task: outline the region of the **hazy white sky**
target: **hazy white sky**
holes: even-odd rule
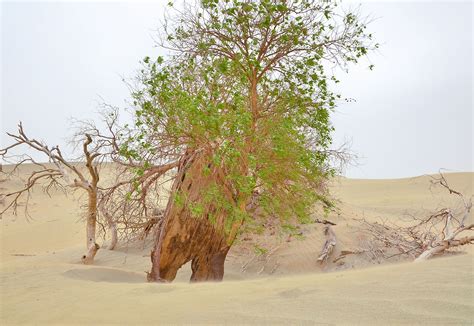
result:
[[[352,69],[347,75],[340,74],[342,96],[357,99],[356,103],[341,103],[333,117],[336,130],[335,145],[347,138],[352,139],[352,148],[360,157],[358,166],[348,168],[346,176],[362,178],[386,178],[411,176],[436,172],[440,167],[456,171],[473,171],[473,22],[473,2],[405,2],[371,2],[362,4],[361,11],[377,19],[369,26],[382,46],[379,53],[371,54],[371,62],[375,64],[375,71],[369,71],[366,64]],[[163,52],[154,47],[153,36],[167,1],[150,2],[1,2],[1,148],[7,144],[6,131],[13,131],[18,121],[22,120],[29,134],[53,144],[63,145],[69,133],[69,118],[95,118],[100,99],[115,105],[125,106],[129,93],[121,78],[132,78],[139,67],[138,61],[146,55],[155,56]]]

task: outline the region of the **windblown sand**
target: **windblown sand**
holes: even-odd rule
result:
[[[34,221],[26,222],[21,207],[17,218],[4,214],[1,224],[0,309],[0,325],[19,324],[188,324],[362,324],[366,325],[405,324],[472,325],[474,321],[474,251],[469,247],[457,254],[420,263],[400,262],[378,265],[377,261],[350,259],[343,264],[318,265],[316,259],[324,240],[321,224],[312,224],[302,228],[304,239],[286,239],[270,244],[274,250],[271,256],[265,261],[256,256],[250,243],[269,243],[265,237],[243,240],[231,252],[226,263],[225,281],[221,283],[189,284],[190,268],[185,265],[173,284],[150,284],[145,282],[145,271],[150,270],[149,243],[123,246],[114,251],[99,249],[94,266],[84,266],[79,261],[85,247],[85,230],[78,214],[78,205],[70,198],[57,194],[50,198],[38,190],[33,194],[31,212]],[[423,214],[453,202],[453,198],[442,191],[430,191],[428,177],[391,180],[337,180],[331,188],[341,201],[339,214],[333,214],[328,217],[337,224],[334,229],[338,237],[337,253],[344,249],[351,250],[358,244],[354,219],[400,219],[408,214]],[[447,174],[452,187],[472,195],[474,173]],[[9,180],[0,186],[12,190],[19,185]]]

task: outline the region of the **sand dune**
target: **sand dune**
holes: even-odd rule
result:
[[[114,323],[121,324],[192,323],[211,324],[215,323],[288,324],[340,323],[345,324],[472,324],[474,304],[472,288],[472,256],[463,255],[455,257],[434,260],[419,264],[406,264],[386,266],[362,270],[237,281],[228,281],[218,284],[188,284],[180,281],[169,285],[143,283],[143,275],[135,271],[97,266],[91,267],[60,263],[44,264],[33,258],[25,258],[21,265],[21,272],[2,272],[2,319],[4,323]]]
[[[8,215],[1,220],[1,271],[0,324],[190,324],[328,324],[405,324],[472,325],[474,321],[474,254],[472,248],[453,256],[435,259],[419,264],[404,262],[375,266],[376,262],[349,261],[340,266],[333,264],[323,268],[315,261],[324,240],[321,234],[322,226],[316,223],[303,227],[304,239],[271,243],[279,245],[270,259],[264,261],[254,257],[252,247],[243,241],[230,252],[226,265],[225,281],[217,284],[189,284],[190,267],[184,265],[174,284],[149,284],[145,282],[145,272],[150,269],[149,246],[142,247],[137,245],[123,246],[114,251],[100,250],[94,266],[82,266],[79,260],[85,245],[83,225],[77,217],[78,206],[74,201],[59,194],[50,198],[38,191],[33,199],[32,215],[35,219],[28,223],[20,215],[15,221]],[[428,190],[428,177],[392,180],[358,180],[340,179],[333,184],[333,191],[341,200],[341,211],[328,217],[339,224],[334,228],[338,236],[338,251],[355,246],[353,218],[377,219],[381,217],[394,219],[409,213],[425,211],[452,201],[449,196]],[[449,174],[449,181],[460,190],[472,194],[474,173]],[[265,238],[255,238],[247,243],[266,242]],[[242,265],[252,260],[244,272]],[[2,186],[12,188],[16,185],[8,183]]]

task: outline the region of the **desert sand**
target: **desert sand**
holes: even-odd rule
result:
[[[269,239],[265,237],[241,240],[228,256],[224,281],[220,283],[189,284],[190,267],[184,266],[173,284],[146,284],[145,271],[150,269],[150,242],[121,246],[115,251],[99,250],[94,266],[81,265],[80,259],[85,247],[85,231],[74,198],[55,193],[50,199],[38,189],[31,200],[31,220],[27,222],[20,207],[19,216],[4,214],[1,221],[0,312],[0,325],[25,324],[190,324],[361,324],[368,325],[405,324],[472,325],[474,321],[474,250],[466,247],[454,254],[420,263],[396,260],[388,262],[353,257],[340,264],[331,262],[326,266],[319,265],[316,260],[324,240],[321,224],[310,224],[302,228],[303,237],[299,239]],[[342,250],[356,248],[358,240],[354,219],[401,219],[408,214],[422,214],[450,203],[453,199],[442,191],[429,191],[428,176],[414,178],[387,180],[354,180],[342,178],[332,182],[332,191],[339,200],[340,211],[327,217],[338,224],[334,228],[338,238],[335,256]],[[472,195],[474,173],[452,173],[446,175],[454,188]],[[251,243],[263,243],[274,249],[268,259],[256,256]],[[11,190],[19,185],[9,180],[0,186]]]

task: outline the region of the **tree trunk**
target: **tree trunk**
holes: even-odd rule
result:
[[[211,254],[203,255],[197,257],[192,260],[192,266],[191,264],[192,271],[191,282],[208,281],[219,281],[223,279],[224,273],[224,265],[226,257],[230,247],[226,247],[219,251]]]
[[[110,234],[111,238],[111,241],[107,248],[109,250],[114,250],[118,241],[118,237],[116,224],[111,214],[105,208],[103,203],[102,201],[99,205],[101,213],[105,218],[106,219]]]
[[[83,264],[88,265],[93,264],[95,256],[100,247],[96,242],[95,244],[90,246],[86,254],[82,256],[82,260]]]
[[[192,261],[192,272],[191,281],[221,281],[224,274],[224,263],[230,246],[238,232],[232,232],[226,237],[223,226],[227,213],[210,204],[204,208],[203,216],[193,216],[189,208],[189,204],[197,202],[201,198],[203,190],[217,180],[211,176],[206,176],[202,174],[204,165],[210,166],[209,156],[202,153],[189,153],[183,158],[173,185],[172,192],[165,211],[163,223],[156,238],[154,249],[151,255],[152,265],[151,271],[148,275],[148,280],[158,282],[169,282],[173,281],[179,268],[187,262]],[[184,203],[177,203],[176,196],[186,199]],[[242,222],[233,225],[232,231],[239,228]],[[217,222],[213,223],[208,218],[212,214]]]
[[[92,264],[95,256],[100,247],[96,242],[96,230],[97,208],[97,189],[92,187],[88,191],[88,211],[86,225],[86,232],[87,238],[86,245],[88,249],[87,253],[82,257],[83,264]]]
[[[414,261],[415,262],[419,262],[424,261],[436,255],[443,253],[444,251],[449,249],[453,247],[462,246],[468,244],[472,244],[474,241],[474,236],[465,236],[465,237],[458,239],[449,240],[445,240],[438,244],[426,250],[417,257]]]
[[[111,234],[111,241],[108,247],[106,248],[109,250],[114,250],[118,241],[117,228],[115,222],[111,221],[108,221],[109,231]]]

